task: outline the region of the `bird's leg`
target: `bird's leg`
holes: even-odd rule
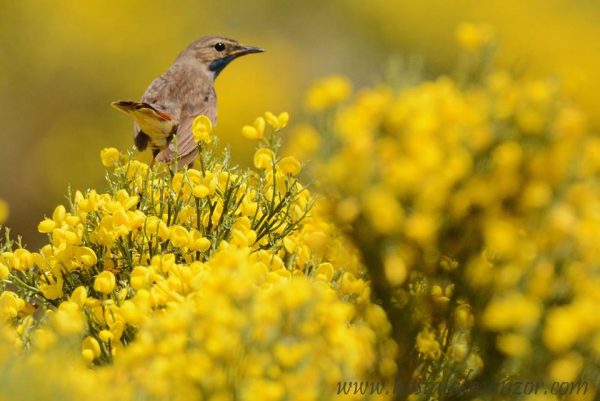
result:
[[[160,151],[159,149],[155,148],[153,148],[152,151],[152,159],[149,166],[152,168],[156,160],[156,157]]]

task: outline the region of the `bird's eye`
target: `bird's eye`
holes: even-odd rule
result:
[[[215,50],[219,51],[220,52],[224,50],[225,50],[225,45],[223,43],[219,42],[214,45]]]

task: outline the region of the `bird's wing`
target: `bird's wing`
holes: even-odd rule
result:
[[[164,74],[153,80],[144,93],[139,103],[149,105],[157,113],[159,117],[165,117],[173,123],[173,125],[178,125],[180,108],[177,97],[174,93],[176,90],[176,82]],[[140,124],[134,123],[134,142],[140,151],[145,148],[150,140],[150,136],[141,129]],[[146,146],[140,147],[138,143]]]

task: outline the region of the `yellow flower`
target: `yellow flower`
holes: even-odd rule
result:
[[[391,192],[381,188],[374,188],[365,194],[364,205],[364,210],[366,215],[373,226],[377,231],[384,234],[388,234],[397,230],[404,221],[404,212],[400,203],[396,200]]]
[[[55,278],[52,276],[47,276],[48,283],[39,285],[40,290],[45,297],[51,300],[58,299],[64,295],[63,289],[64,279],[60,276]]]
[[[507,333],[500,335],[497,339],[497,348],[504,353],[511,356],[515,357],[522,356],[529,352],[530,348],[530,345],[528,340],[525,336],[513,333]]]
[[[520,242],[520,234],[518,229],[513,222],[502,219],[493,219],[485,224],[484,236],[486,241],[486,244],[492,252],[502,256],[509,256],[518,251]]]
[[[192,189],[192,193],[195,197],[200,198],[204,198],[210,194],[210,190],[206,185],[202,184],[197,184],[199,185],[195,185]]]
[[[25,271],[33,266],[33,257],[31,253],[27,250],[23,248],[20,248],[14,251],[15,266],[14,264],[13,268],[17,270]]]
[[[572,382],[576,380],[582,370],[584,363],[583,357],[579,353],[571,352],[566,355],[552,362],[549,369],[549,375],[552,380],[556,382]]]
[[[302,124],[301,125],[295,126],[289,140],[286,144],[285,149],[285,153],[290,154],[302,160],[306,159],[315,153],[319,148],[321,144],[321,139],[319,134],[312,125]]]
[[[200,231],[193,229],[190,234],[189,245],[190,250],[195,251],[200,251],[204,252],[210,249],[211,243],[209,239],[205,237],[203,237]]]
[[[489,24],[483,24],[463,23],[458,26],[456,33],[456,36],[460,45],[464,48],[471,51],[479,51],[484,46],[491,42],[494,38],[494,30]]]
[[[499,331],[504,329],[513,328],[522,328],[535,327],[538,323],[538,319],[541,312],[539,302],[533,298],[515,292],[494,299],[489,303],[482,317],[484,325],[490,329]]]
[[[139,290],[147,287],[150,282],[151,277],[151,273],[147,267],[141,266],[136,266],[133,270],[131,274],[130,279],[131,287],[136,290]]]
[[[37,228],[40,233],[51,233],[57,226],[56,222],[54,220],[46,218],[43,221],[39,223],[38,228]]]
[[[305,344],[287,344],[277,343],[274,348],[274,355],[277,359],[280,364],[285,368],[292,368],[299,364],[304,358],[310,357],[307,355],[309,351]]]
[[[81,307],[84,305],[88,297],[87,287],[83,286],[79,286],[74,290],[73,291],[70,297],[70,300],[75,303]]]
[[[279,131],[286,126],[289,120],[289,115],[287,112],[283,112],[276,116],[276,115],[271,112],[265,112],[265,119],[268,124],[272,126],[275,131]]]
[[[124,322],[132,325],[137,326],[143,321],[144,317],[140,310],[138,308],[133,301],[129,300],[125,300],[119,309],[119,315],[124,321]]]
[[[285,174],[295,176],[299,174],[301,169],[300,162],[295,158],[291,156],[288,156],[281,159],[278,163],[280,170]]]
[[[121,204],[124,210],[128,210],[132,208],[137,205],[139,201],[139,197],[135,195],[131,196],[129,194],[126,190],[122,189],[117,192],[115,196],[116,200]]]
[[[77,262],[81,265],[85,267],[92,267],[96,265],[97,261],[97,257],[95,253],[91,248],[87,247],[78,247],[75,253],[75,258]]]
[[[9,207],[7,202],[2,199],[0,199],[0,225],[4,224],[8,218],[9,211]]]
[[[0,280],[4,280],[9,276],[10,272],[9,267],[5,264],[1,262],[0,263]]]
[[[66,215],[66,209],[64,205],[58,205],[54,210],[53,212],[52,219],[57,225],[62,225],[65,219]]]
[[[104,294],[110,294],[114,289],[116,285],[116,279],[113,273],[105,270],[96,276],[93,286],[94,290],[95,290]]]
[[[357,279],[351,272],[348,271],[343,273],[340,286],[340,291],[344,294],[356,294],[360,293],[365,286],[365,282],[361,279]]]
[[[342,101],[348,97],[352,91],[352,87],[348,79],[342,76],[335,75],[323,79],[315,83],[308,91],[305,102],[309,111],[316,112],[326,109]]]
[[[262,139],[262,135],[258,133],[258,132],[255,127],[251,126],[244,126],[242,129],[242,134],[245,138],[252,139]]]
[[[100,345],[94,337],[88,336],[83,339],[82,345],[82,356],[87,362],[91,362],[95,359],[101,355],[101,350]]]
[[[332,280],[334,273],[334,268],[332,264],[328,262],[323,262],[325,263],[320,263],[315,273],[316,277],[326,282],[330,282]]]
[[[338,220],[343,223],[350,223],[356,219],[360,212],[360,205],[357,199],[353,197],[348,197],[350,198],[343,199],[338,202],[337,207],[335,211],[335,215]]]
[[[22,310],[25,306],[24,302],[18,295],[11,291],[3,291],[0,295],[0,322],[17,316],[18,312]]]
[[[266,170],[271,169],[273,165],[273,161],[274,157],[273,151],[268,148],[263,147],[257,150],[254,155],[254,166],[259,169]]]
[[[99,333],[99,338],[104,342],[108,342],[114,338],[114,337],[113,333],[108,330],[101,330]]]
[[[566,307],[555,307],[547,313],[546,321],[542,337],[545,344],[549,349],[555,352],[560,352],[569,349],[579,338],[580,332],[576,318],[576,315]]]
[[[437,223],[435,218],[431,214],[419,213],[414,213],[407,218],[405,224],[406,236],[424,245],[426,245],[434,241],[437,231]]]
[[[84,212],[92,212],[98,209],[99,196],[95,190],[91,190],[86,196],[76,201],[76,204],[79,211]]]
[[[387,279],[391,286],[398,286],[404,283],[407,275],[407,267],[400,254],[396,252],[389,255],[385,258],[384,265],[385,274]]]
[[[63,301],[59,306],[57,311],[51,315],[52,326],[62,335],[80,334],[85,324],[85,320],[84,315],[80,307],[75,302],[69,301]]]
[[[282,112],[277,116],[279,127],[279,129],[285,128],[287,126],[290,117],[288,112]]]
[[[242,132],[243,136],[249,139],[261,139],[264,137],[265,123],[265,119],[262,117],[258,117],[254,122],[252,126],[247,125],[242,128]]]
[[[184,247],[188,246],[189,242],[189,234],[187,230],[183,227],[179,225],[169,227],[170,235],[170,239],[172,244],[176,247]]]
[[[117,165],[119,161],[120,155],[119,151],[115,148],[113,147],[109,147],[111,148],[106,148],[102,149],[100,155],[103,166],[108,167],[113,167]]]
[[[430,359],[436,360],[440,357],[441,353],[441,348],[439,342],[436,340],[435,335],[431,330],[425,329],[420,332],[417,336],[416,341],[416,349],[426,357]]]
[[[212,130],[212,124],[209,118],[204,115],[200,115],[194,119],[192,125],[192,129],[194,140],[198,143],[203,142],[208,144],[211,142],[211,138],[210,134]]]

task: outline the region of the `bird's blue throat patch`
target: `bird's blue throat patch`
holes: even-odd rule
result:
[[[236,58],[236,55],[230,55],[214,61],[209,65],[209,69],[213,72],[215,77],[234,59]]]

